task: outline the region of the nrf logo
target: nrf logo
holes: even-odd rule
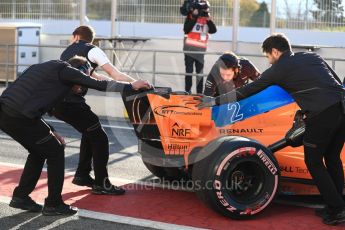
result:
[[[179,123],[175,123],[172,127],[171,134],[172,137],[190,137],[191,135],[191,129],[189,129],[179,128],[181,127],[177,124]]]

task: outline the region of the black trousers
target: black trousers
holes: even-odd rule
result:
[[[109,143],[107,135],[101,125],[98,116],[92,112],[90,107],[85,103],[70,103],[62,102],[55,107],[52,113],[55,117],[71,125],[82,134],[78,167],[76,172],[76,176],[86,176],[90,174],[91,170],[92,158],[93,160],[93,165],[95,176],[95,184],[102,186],[108,179],[107,165],[109,157]]]
[[[204,54],[185,54],[185,71],[188,75],[185,76],[185,91],[187,92],[191,92],[192,84],[192,75],[194,66],[195,64],[195,70],[197,74],[201,74],[203,73],[204,63]],[[196,79],[197,87],[196,85],[197,93],[203,93],[203,77],[201,76],[197,76]]]
[[[19,117],[11,116],[3,107],[0,113],[0,128],[6,133],[28,150],[29,154],[18,185],[13,192],[13,197],[26,198],[34,190],[41,174],[46,159],[47,161],[48,183],[48,195],[45,201],[45,205],[52,207],[56,206],[63,202],[61,195],[64,179],[64,148],[52,133],[50,127],[41,119],[29,119],[25,117]]]
[[[303,142],[304,144],[305,158],[305,162],[308,169],[326,204],[331,207],[337,208],[341,208],[345,206],[344,201],[342,197],[344,185],[344,174],[342,162],[340,156],[345,140],[345,116],[342,112],[340,103],[333,105],[314,117],[306,120],[306,129]]]

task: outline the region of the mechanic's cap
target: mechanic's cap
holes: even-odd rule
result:
[[[234,53],[230,52],[226,52],[228,53],[224,53],[219,59],[221,62],[221,66],[228,68],[241,68],[240,61],[239,63],[239,59]]]

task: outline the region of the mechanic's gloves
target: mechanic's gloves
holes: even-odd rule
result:
[[[152,89],[153,87],[154,86],[147,81],[148,80],[138,79],[140,80],[136,80],[130,83],[132,87],[134,90],[143,89]]]
[[[216,106],[216,102],[214,97],[207,96],[203,95],[198,95],[200,96],[194,97],[194,101],[195,100],[199,102],[196,106],[198,109],[201,109],[214,106],[215,104]]]

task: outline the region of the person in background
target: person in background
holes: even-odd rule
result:
[[[202,0],[197,1],[186,0],[180,8],[181,14],[186,15],[183,29],[185,34],[183,49],[183,51],[190,51],[205,52],[207,49],[209,34],[213,34],[217,32],[216,26],[212,20],[210,15],[209,10],[210,5],[208,1]],[[191,94],[192,82],[192,78],[194,66],[196,74],[203,74],[204,62],[204,53],[185,53],[184,57],[185,63],[185,70],[186,74],[185,79],[185,91]],[[196,90],[198,94],[203,92],[203,76],[196,76]]]
[[[257,79],[260,75],[259,70],[248,60],[242,57],[241,58],[237,56],[231,52],[227,52],[222,55],[219,58],[213,66],[208,76],[205,84],[204,95],[209,96],[216,97],[222,94],[227,93],[236,88],[241,87],[249,83],[249,80],[253,81]]]

